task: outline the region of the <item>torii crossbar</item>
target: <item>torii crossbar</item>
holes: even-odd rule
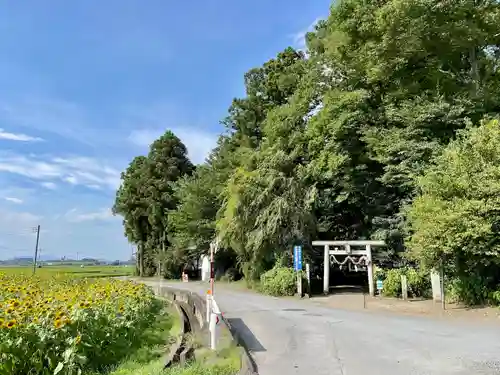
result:
[[[366,262],[368,273],[368,278],[369,292],[372,297],[375,293],[375,288],[373,274],[372,254],[371,249],[372,246],[385,246],[385,241],[365,240],[355,240],[349,241],[335,240],[333,241],[313,241],[312,246],[324,246],[324,269],[323,290],[325,294],[329,294],[330,259],[330,256],[341,255],[353,255],[366,257]],[[364,249],[355,250],[351,249],[351,246],[364,246]],[[329,249],[335,245],[336,249]],[[339,249],[339,247],[343,247],[343,249]]]

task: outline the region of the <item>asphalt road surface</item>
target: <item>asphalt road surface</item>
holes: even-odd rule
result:
[[[433,320],[429,318],[377,314],[361,311],[346,311],[319,306],[311,301],[303,300],[280,299],[216,286],[215,297],[224,315],[240,333],[251,352],[261,375],[299,374],[310,375],[489,375],[500,375],[500,324],[491,324],[454,321]],[[208,286],[197,283],[162,283],[172,287],[191,290],[204,295]]]

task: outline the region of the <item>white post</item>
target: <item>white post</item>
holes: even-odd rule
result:
[[[209,323],[210,323],[211,309],[212,311],[211,304],[211,295],[207,293],[206,298],[206,307],[207,305],[206,314],[206,322]]]
[[[299,271],[297,271],[297,293],[300,299],[303,295],[302,290],[302,279],[301,275]]]
[[[367,267],[368,273],[368,277],[369,293],[371,297],[374,297],[375,293],[374,282],[373,271],[373,267],[371,249],[371,245],[367,244],[366,247]]]
[[[430,275],[431,279],[432,293],[434,302],[437,302],[442,300],[441,286],[441,280],[440,275],[436,270],[432,270]]]
[[[217,338],[217,316],[218,315],[213,312],[211,312],[210,319],[209,327],[210,333],[210,347],[212,350],[216,350]]]
[[[347,255],[351,255],[351,246],[348,244],[345,245],[345,250],[347,254]]]
[[[408,298],[408,293],[407,276],[405,275],[401,275],[401,279],[402,295],[403,300],[407,300]]]
[[[323,283],[324,283],[323,287],[323,291],[325,295],[329,295],[329,281],[330,271],[329,250],[329,246],[325,244],[324,249],[324,276]]]

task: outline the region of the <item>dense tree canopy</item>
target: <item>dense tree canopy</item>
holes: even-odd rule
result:
[[[461,299],[476,303],[485,303],[490,296],[484,292],[498,288],[500,269],[500,125],[497,119],[483,123],[480,127],[470,127],[458,133],[457,139],[451,142],[437,159],[435,165],[431,166],[417,181],[422,193],[414,201],[408,212],[409,225],[413,233],[408,242],[408,246],[411,256],[419,260],[426,266],[444,265],[455,279]]]
[[[136,157],[122,177],[124,182],[117,195],[116,212],[124,216],[125,232],[130,241],[154,248],[166,230],[168,252],[184,259],[195,258],[207,250],[209,242],[218,236],[225,251],[233,253],[246,277],[255,278],[284,256],[288,257],[293,245],[302,242],[307,257],[315,258],[309,242],[313,239],[337,239],[382,238],[389,244],[386,250],[375,254],[379,261],[397,261],[403,258],[409,244],[413,260],[432,266],[442,258],[429,241],[448,225],[456,225],[445,211],[434,216],[436,232],[425,220],[432,210],[447,204],[439,193],[430,193],[431,188],[452,189],[443,180],[458,164],[460,144],[474,143],[487,133],[473,133],[483,118],[493,118],[500,112],[500,4],[495,0],[338,0],[331,8],[329,17],[317,24],[315,30],[307,35],[307,51],[299,52],[289,47],[269,61],[245,74],[246,97],[234,99],[223,122],[227,130],[205,163],[193,173],[182,146],[168,146],[180,155],[172,159],[170,152],[155,151],[166,141],[160,139],[147,157]],[[485,232],[494,236],[496,230],[478,219],[476,235],[482,238],[473,254],[484,255],[493,244]],[[453,252],[461,246],[458,238],[439,249]],[[484,204],[485,196],[478,193],[464,206]],[[494,144],[488,152],[499,151],[500,145]],[[491,171],[486,173],[488,178],[497,178]],[[484,128],[495,129],[495,121]],[[476,173],[478,163],[468,173]]]
[[[178,200],[174,192],[173,183],[183,176],[191,174],[193,170],[193,166],[187,157],[187,150],[183,144],[172,132],[168,131],[150,145],[150,150],[147,156],[139,156],[134,159],[121,177],[122,183],[117,192],[113,212],[122,216],[124,225],[125,234],[130,242],[137,244],[138,248],[137,260],[139,275],[152,275],[156,270],[157,261],[160,257],[165,255],[163,250],[169,245],[167,239],[168,213],[176,208]]]

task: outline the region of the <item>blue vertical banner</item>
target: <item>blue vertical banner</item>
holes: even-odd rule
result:
[[[298,246],[294,246],[294,269],[295,271],[299,271],[302,270],[302,247],[297,245]]]

